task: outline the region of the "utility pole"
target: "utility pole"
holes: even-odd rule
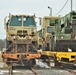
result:
[[[48,5],[48,9],[50,9],[50,16],[52,16],[52,7],[51,9]]]
[[[71,1],[71,13],[72,11],[72,0]]]

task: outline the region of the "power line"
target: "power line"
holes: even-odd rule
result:
[[[54,15],[58,15],[64,8],[68,2],[68,0],[67,0],[59,12],[56,14]]]

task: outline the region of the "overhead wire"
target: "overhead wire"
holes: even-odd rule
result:
[[[67,0],[59,12],[56,14],[54,15],[58,15],[64,8],[68,2],[70,0]]]

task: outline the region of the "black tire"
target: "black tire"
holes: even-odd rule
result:
[[[9,47],[12,43],[10,40],[9,42],[6,38],[6,47],[7,51],[5,52],[10,52],[12,47],[9,48]]]
[[[45,50],[46,46],[45,40],[44,42],[43,40],[42,50]]]

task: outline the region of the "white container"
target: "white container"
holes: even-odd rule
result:
[[[54,62],[50,62],[50,66],[53,67],[55,66],[55,63]]]

